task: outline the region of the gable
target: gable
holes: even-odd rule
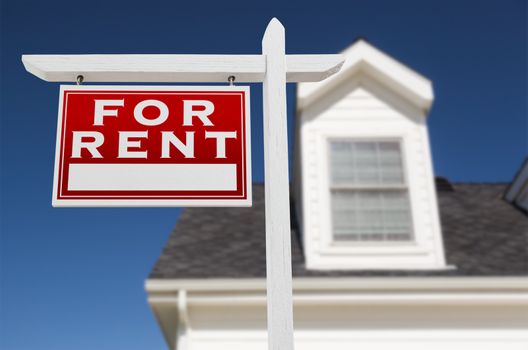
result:
[[[297,97],[297,109],[306,109],[325,95],[335,93],[341,84],[349,82],[353,77],[361,75],[377,82],[398,95],[422,111],[428,111],[432,103],[434,96],[431,82],[427,79],[371,45],[363,40],[359,40],[341,53],[346,56],[346,60],[340,72],[321,82],[303,83],[298,84]]]
[[[335,121],[340,122],[367,122],[376,123],[380,125],[395,123],[401,123],[411,128],[414,124],[423,124],[425,117],[424,112],[382,85],[360,74],[343,83],[333,91],[321,97],[309,106],[302,110],[297,114],[302,116],[302,122],[310,121],[315,122]]]

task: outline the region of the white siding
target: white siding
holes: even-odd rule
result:
[[[424,349],[443,350],[447,348],[454,350],[524,350],[528,347],[528,309],[524,307],[504,305],[415,305],[402,303],[398,305],[366,305],[340,304],[319,295],[320,305],[295,305],[295,349],[300,350],[344,350],[355,349],[384,350],[420,350]],[[189,306],[190,322],[188,350],[263,350],[267,349],[265,311],[265,305],[230,304],[224,305],[207,303],[207,305]],[[423,315],[435,315],[427,317]]]

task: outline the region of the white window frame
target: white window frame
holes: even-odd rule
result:
[[[395,246],[408,245],[414,241],[416,234],[414,224],[414,216],[412,211],[412,207],[408,180],[406,156],[403,144],[403,139],[400,137],[330,137],[326,139],[326,161],[327,179],[329,195],[329,210],[330,222],[331,246],[341,246],[345,245],[352,246]],[[354,143],[359,142],[369,142],[378,143],[389,142],[398,143],[400,151],[403,183],[399,186],[391,185],[385,188],[389,190],[402,190],[407,194],[409,202],[409,213],[411,225],[410,232],[411,240],[396,240],[392,241],[386,240],[377,241],[373,240],[371,241],[365,240],[349,241],[343,240],[337,241],[334,239],[333,216],[331,201],[331,193],[337,186],[331,184],[332,169],[330,164],[331,154],[330,144],[335,141],[348,142]],[[365,186],[365,188],[349,186],[342,186],[343,190],[361,191],[362,189],[367,190],[384,190],[383,186]]]
[[[316,129],[317,147],[317,163],[321,165],[319,185],[320,211],[322,209],[319,253],[321,257],[328,256],[335,256],[366,255],[374,257],[378,255],[385,256],[404,256],[427,255],[431,253],[431,248],[426,246],[421,228],[423,224],[421,223],[417,206],[417,192],[412,183],[412,175],[409,166],[409,140],[413,135],[408,130],[397,128],[380,128],[374,133],[370,129],[370,134],[359,128],[353,132],[348,128],[329,126]],[[408,191],[410,206],[410,212],[412,224],[413,240],[405,241],[367,242],[360,244],[353,242],[333,241],[331,207],[329,142],[336,139],[347,139],[355,141],[367,141],[371,140],[381,141],[385,140],[390,141],[398,140],[400,142],[403,170]]]

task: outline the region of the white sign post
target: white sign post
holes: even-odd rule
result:
[[[265,174],[266,246],[267,272],[268,318],[268,349],[273,350],[293,350],[293,324],[291,247],[287,131],[286,90],[286,82],[300,82],[321,81],[339,71],[344,61],[343,55],[285,55],[285,31],[281,23],[275,17],[269,23],[262,41],[262,55],[22,55],[22,61],[27,71],[46,81],[55,82],[77,81],[78,76],[82,76],[86,82],[227,82],[229,76],[234,76],[237,82],[263,82]]]
[[[262,42],[262,52],[266,57],[266,74],[263,83],[263,120],[264,142],[265,182],[266,261],[267,273],[267,290],[268,306],[267,311],[268,333],[268,349],[293,349],[293,316],[292,293],[291,243],[290,220],[287,127],[286,86],[285,35],[284,28],[277,19],[272,19],[265,32]]]

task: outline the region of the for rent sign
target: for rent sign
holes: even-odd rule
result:
[[[251,205],[250,133],[249,88],[230,86],[179,86],[61,86],[58,121],[53,200],[53,206],[236,206]]]

